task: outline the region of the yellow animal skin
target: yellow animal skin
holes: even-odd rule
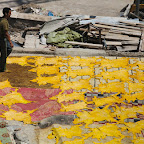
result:
[[[136,79],[140,82],[144,81],[144,72],[143,72],[136,70],[136,73],[135,73],[129,77],[134,78]]]
[[[118,68],[122,67],[123,68],[127,68],[129,64],[129,58],[122,58],[118,59],[114,59],[112,60],[107,59],[103,59],[100,61],[101,65],[99,65],[103,68],[108,68],[106,69],[114,68]]]
[[[10,109],[12,105],[17,103],[21,103],[25,104],[33,102],[31,101],[25,100],[20,93],[19,93],[15,91],[15,92],[10,93],[4,96],[1,96],[0,99],[0,104],[2,104],[8,106]]]
[[[93,57],[81,58],[77,56],[78,57],[69,57],[72,58],[68,60],[68,64],[70,67],[73,66],[86,66],[91,67],[97,64],[100,64],[100,62],[96,61],[100,58]]]
[[[80,100],[84,101],[84,92],[74,92],[70,94],[61,94],[57,96],[51,98],[49,99],[56,100],[56,98],[59,103],[60,103],[64,101],[66,102],[76,100]]]
[[[108,136],[112,136],[116,137],[120,138],[118,137],[124,138],[125,136],[120,133],[122,132],[120,132],[118,127],[114,124],[107,124],[103,126],[98,128],[90,128],[91,132],[87,134],[84,134],[86,138],[89,138],[90,137],[98,139],[100,142],[100,139],[104,139]]]
[[[129,134],[130,132],[133,133],[134,137],[135,140],[136,136],[137,133],[141,134],[141,131],[144,130],[144,120],[140,120],[142,121],[139,121],[135,123],[129,122],[130,123],[125,123],[125,127],[122,128],[123,130],[127,130],[128,129]]]
[[[91,77],[94,77],[94,70],[89,68],[83,68],[85,69],[71,70],[67,71],[66,73],[68,77],[74,78],[78,76],[86,76],[87,75]]]
[[[126,82],[130,80],[129,77],[128,71],[124,69],[121,69],[121,70],[110,72],[102,72],[98,75],[96,75],[96,79],[98,77],[103,77],[104,80],[108,81],[108,79],[111,80],[117,79],[123,82]]]
[[[104,98],[99,98],[95,97],[94,96],[93,101],[97,107],[105,105],[112,105],[114,103],[123,103],[123,99],[117,97],[111,96],[110,97]],[[117,95],[117,94],[116,93],[116,95]]]
[[[129,88],[129,93],[143,91],[144,89],[144,83],[133,83],[129,82],[128,84]]]
[[[64,141],[64,143],[62,144],[84,144],[84,139],[76,139],[72,141]]]
[[[41,66],[38,67],[30,70],[28,71],[36,72],[38,76],[41,76],[43,74],[48,74],[49,75],[54,74],[58,74],[59,72],[59,67],[55,66],[46,66],[40,67]]]
[[[76,90],[86,89],[92,91],[92,85],[91,87],[89,80],[91,79],[87,79],[83,80],[85,79],[81,79],[78,81],[71,82],[67,81],[66,82],[64,81],[59,82],[59,84],[51,86],[54,88],[57,88],[58,87],[63,91],[71,89]]]
[[[63,75],[56,75],[58,76],[48,77],[38,77],[35,79],[30,81],[35,82],[36,82],[40,85],[44,85],[49,83],[50,84],[55,84],[60,83],[61,77]]]
[[[111,82],[113,83],[102,84],[102,83],[98,85],[100,86],[96,87],[101,93],[108,92],[106,93],[116,92],[121,93],[125,93],[126,91],[125,90],[125,86],[123,82]]]
[[[144,144],[144,138],[143,138],[140,137],[131,141],[135,144]]]
[[[73,136],[77,136],[81,137],[82,135],[82,131],[78,125],[74,126],[70,126],[72,127],[69,129],[65,128],[65,129],[60,127],[58,128],[52,128],[52,133],[49,135],[48,136],[49,139],[52,139],[56,137],[56,144],[58,144],[60,138],[63,137],[72,138]]]
[[[22,112],[18,112],[12,109],[10,109],[10,110],[2,114],[1,117],[6,118],[6,120],[10,120],[23,121],[25,125],[26,124],[30,124],[34,123],[31,121],[31,116],[29,115],[35,111],[37,110],[30,110],[32,111],[29,110],[24,113]]]
[[[137,100],[135,99],[142,100],[144,99],[144,91],[141,91],[143,92],[139,92],[134,94],[123,94],[122,97],[123,100],[127,100],[128,102],[133,101]]]
[[[29,57],[26,56],[24,57],[12,57],[7,59],[7,63],[10,64],[14,63],[22,66],[30,66],[32,65],[28,64],[27,59]]]
[[[122,107],[115,109],[115,112],[111,113],[111,116],[114,117],[118,117],[120,119],[119,122],[124,123],[124,120],[127,118],[136,118],[137,116],[136,115],[137,113],[144,114],[144,113],[143,109],[144,111],[144,106],[138,107],[134,106],[130,108],[127,108]]]
[[[92,111],[90,112],[86,111],[78,112],[77,114],[78,118],[74,119],[73,123],[75,124],[84,123],[86,124],[86,129],[90,123],[91,124],[95,121],[104,121],[104,120],[113,122],[117,122],[110,114],[110,110],[106,109],[108,108],[106,107],[102,109],[96,108]]]
[[[9,81],[7,80],[3,82],[0,82],[0,89],[1,89],[8,88],[6,87],[12,88],[12,87]]]
[[[83,109],[87,108],[87,104],[84,102],[77,102],[79,103],[68,105],[69,106],[65,106],[62,104],[61,103],[62,107],[61,111],[67,111],[65,112],[70,111],[74,111]]]

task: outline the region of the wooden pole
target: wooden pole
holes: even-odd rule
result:
[[[139,10],[140,0],[136,0],[136,9],[135,13],[139,18]]]

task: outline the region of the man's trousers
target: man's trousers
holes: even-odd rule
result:
[[[6,69],[6,60],[9,55],[12,51],[12,49],[9,42],[6,38],[2,39],[0,37],[0,49],[1,53],[0,62],[0,71],[5,71]]]

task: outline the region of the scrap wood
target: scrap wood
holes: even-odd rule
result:
[[[121,30],[125,31],[123,30],[128,31],[135,32],[139,32],[139,30],[136,30],[123,28],[110,26],[107,26],[99,24],[93,24],[97,27],[98,27],[106,29],[114,29]]]
[[[122,23],[133,26],[137,27],[141,27],[139,28],[144,27],[144,23],[139,23],[126,20],[128,21],[123,21],[121,20],[118,22]]]
[[[98,44],[88,43],[79,42],[71,41],[67,41],[64,43],[74,45],[78,45],[90,48],[103,48],[103,45],[102,44]]]
[[[40,27],[28,27],[23,30],[25,31],[39,31],[40,29]]]
[[[131,15],[137,18],[142,21],[143,21],[143,19],[132,12],[130,12]]]
[[[112,34],[110,33],[106,35],[105,38],[106,39],[120,40],[135,40],[135,41],[139,39],[140,38],[134,37],[130,37],[126,35],[118,34]]]
[[[139,48],[139,51],[142,51],[143,53],[144,49],[144,29],[142,29],[142,35]]]
[[[102,35],[105,35],[109,33],[120,34],[129,35],[133,36],[137,36],[140,37],[141,36],[141,32],[140,31],[138,32],[133,32],[121,30],[112,30],[114,29],[110,30],[104,30],[104,28],[101,32]],[[99,32],[97,31],[93,31],[91,28],[91,33],[95,34],[99,34]],[[81,29],[80,28],[80,30],[81,30]],[[82,29],[82,31],[83,31],[83,30]]]
[[[132,51],[137,50],[137,46],[116,46],[117,50],[121,52],[124,51]]]
[[[125,17],[127,17],[130,11],[130,9],[132,5],[133,4],[128,4],[128,5],[123,15]]]
[[[130,35],[137,36],[141,36],[141,30],[139,31],[140,30],[136,31],[138,30],[133,30],[129,29],[131,30],[127,29],[126,29],[112,28],[114,27],[111,28],[113,29],[102,29],[101,34],[104,35],[108,32],[115,33],[125,34]],[[98,33],[98,32],[95,28],[91,27],[90,26],[90,30],[94,33],[94,31],[97,35]],[[84,31],[86,29],[80,28],[81,31]],[[104,28],[103,25],[101,26]]]
[[[108,31],[101,31],[101,35],[105,35],[109,33]],[[92,34],[99,35],[99,32],[97,31],[91,31]]]
[[[98,34],[99,34],[99,30],[97,30],[94,28],[90,27],[89,29],[87,28],[81,28],[79,29],[80,31],[91,32]],[[105,30],[102,31],[105,32]]]
[[[138,45],[139,43],[139,41],[122,41],[122,45]]]
[[[75,27],[75,29],[79,29],[87,26],[88,27],[90,23],[86,23],[88,24],[83,24],[79,26]]]
[[[137,36],[139,37],[139,35],[140,37],[142,32],[141,31],[137,32],[133,32],[122,30],[112,30],[114,29],[108,31],[111,33],[124,34],[128,35]]]
[[[105,42],[107,46],[112,45],[118,46],[122,45],[122,42],[109,41],[105,41]]]
[[[50,45],[49,50],[54,51],[56,50],[56,46],[51,46]]]
[[[116,24],[110,24],[99,22],[95,23],[98,24],[100,24],[106,26],[111,26],[115,27],[124,28],[135,30],[141,31],[139,27],[129,26]]]

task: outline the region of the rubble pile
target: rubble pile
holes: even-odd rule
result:
[[[20,6],[16,9],[16,12],[23,13],[30,13],[35,14],[49,16],[53,16],[57,14],[53,14],[55,13],[45,8],[43,8],[40,6],[36,4],[32,3],[28,4],[24,4]]]
[[[60,18],[46,22],[43,26],[39,25],[38,27],[27,27],[24,31],[21,38],[19,39],[24,39],[24,47],[28,47],[30,46],[34,48],[40,47],[39,46],[38,42],[39,43],[46,46],[49,45],[54,45],[58,47],[58,48],[62,47],[69,48],[67,47],[72,47],[100,49],[108,50],[125,51],[143,51],[142,44],[141,46],[142,40],[141,42],[142,29],[144,26],[144,24],[139,23],[135,23],[127,21],[119,21],[118,24],[111,24],[107,23],[99,22],[92,23],[92,20],[97,20],[97,18],[90,20],[85,20],[83,21],[88,21],[88,24],[80,24],[81,20],[77,17],[69,18],[65,17],[60,19]],[[75,39],[72,35],[67,35],[67,31],[71,31],[71,32],[76,34],[80,36]],[[31,44],[33,40],[33,44],[31,46]],[[37,39],[37,41],[35,40],[33,39]],[[36,45],[38,46],[33,46]]]
[[[91,49],[95,49],[108,51],[113,50],[111,51],[126,52],[135,52],[144,51],[143,44],[143,33],[144,23],[137,20],[129,20],[123,17],[112,17],[90,16],[86,16],[76,15],[61,17],[54,15],[53,12],[45,11],[46,13],[42,13],[42,8],[34,4],[30,4],[28,5],[23,5],[17,9],[13,16],[12,14],[11,32],[12,40],[24,48],[30,48],[34,49],[41,48],[47,48],[52,51],[61,48],[74,48]]]

